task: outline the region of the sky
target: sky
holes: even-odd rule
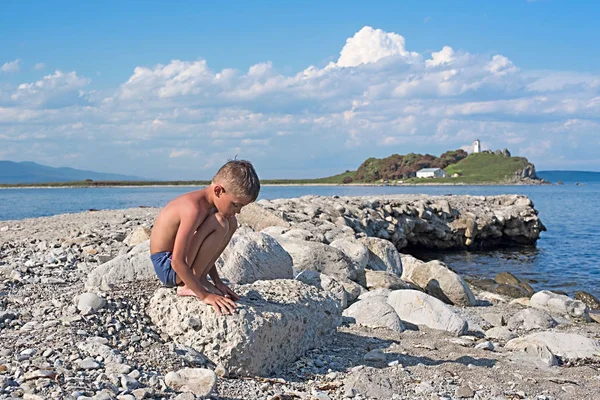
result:
[[[436,1],[271,1],[51,1],[3,0],[0,4],[0,160],[32,161],[51,166],[134,175],[152,179],[210,179],[222,164],[235,157],[252,161],[262,179],[323,177],[355,169],[367,158],[414,152],[437,155],[460,148],[470,151],[474,140],[481,139],[483,149],[508,149],[513,155],[526,157],[540,169],[600,171],[600,12],[600,3],[574,0]]]

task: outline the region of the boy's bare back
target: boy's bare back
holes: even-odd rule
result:
[[[208,187],[200,190],[184,194],[172,200],[161,210],[154,223],[150,240],[150,250],[151,254],[166,251],[172,252],[174,249],[176,236],[181,224],[182,218],[190,218],[197,227],[199,227],[208,214],[214,211],[208,202],[207,197]]]

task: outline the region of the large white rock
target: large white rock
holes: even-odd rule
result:
[[[84,315],[90,314],[99,310],[103,308],[106,304],[106,300],[94,293],[87,292],[76,296],[74,300],[77,305],[77,309]]]
[[[519,350],[524,350],[530,346],[545,346],[555,355],[565,359],[571,360],[581,358],[592,358],[600,354],[600,341],[573,333],[553,332],[546,331],[536,333],[523,337],[510,340],[506,345],[506,349]]]
[[[85,286],[89,288],[101,287],[104,284],[115,284],[131,282],[138,282],[142,280],[150,280],[157,279],[150,257],[149,244],[149,240],[134,247],[127,254],[118,256],[111,260],[105,263],[100,265],[90,273],[86,282]]]
[[[402,263],[400,254],[393,244],[387,240],[374,237],[365,237],[358,240],[367,247],[369,251],[369,259],[367,267],[369,269],[381,271],[386,271],[394,274],[398,276],[402,276]]]
[[[469,287],[461,276],[452,271],[443,263],[436,260],[426,263],[408,255],[402,255],[403,269],[402,276],[402,280],[413,283],[421,288],[431,295],[449,304],[472,306],[476,305],[477,301]]]
[[[550,291],[544,290],[534,294],[530,299],[530,306],[536,308],[545,310],[552,313],[556,313],[573,317],[579,318],[581,317],[586,318],[588,311],[584,303],[578,300],[574,300],[567,296],[554,293]]]
[[[341,308],[338,301],[325,292],[296,280],[269,280],[235,287],[235,291],[241,296],[236,313],[219,317],[213,309],[194,297],[177,297],[172,290],[160,289],[155,292],[146,311],[157,328],[178,343],[184,343],[201,352],[215,364],[220,364],[232,375],[266,376],[292,362],[312,348],[323,346],[331,340],[341,320]]]
[[[468,329],[468,322],[457,314],[447,305],[441,301],[425,293],[414,290],[397,290],[390,293],[387,301],[394,309],[401,320],[417,325],[424,325],[433,329],[444,330],[457,335],[461,335],[466,333]]]
[[[258,280],[287,279],[293,279],[292,266],[293,262],[290,256],[273,237],[267,234],[254,232],[248,229],[241,229],[235,233],[216,264],[220,275],[233,283],[240,284],[251,283]]]
[[[361,268],[364,269],[366,268],[369,260],[369,251],[367,247],[363,244],[357,240],[353,239],[337,239],[330,243],[330,246],[337,248],[341,250]]]
[[[360,300],[344,310],[343,315],[347,317],[354,318],[357,324],[372,328],[386,328],[400,333],[406,329],[394,309],[387,302],[386,297],[381,296],[376,298],[375,296],[364,300]]]
[[[364,278],[364,271],[359,268],[345,253],[338,249],[322,243],[308,241],[294,240],[281,240],[280,244],[289,254],[293,260],[293,265],[296,270],[314,270],[343,280],[348,279],[356,281]]]
[[[217,378],[215,372],[209,369],[201,368],[184,368],[177,371],[171,371],[165,375],[165,384],[176,391],[189,392],[199,396],[204,397],[209,396],[216,386]]]

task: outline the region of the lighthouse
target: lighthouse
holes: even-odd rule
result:
[[[481,151],[481,144],[479,139],[476,139],[473,144],[473,153],[480,153]]]

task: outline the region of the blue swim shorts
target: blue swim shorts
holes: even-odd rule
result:
[[[177,276],[171,265],[172,252],[168,251],[163,252],[159,252],[151,255],[150,257],[154,267],[154,269],[159,279],[165,286],[169,287],[173,287],[177,286],[176,281]]]

